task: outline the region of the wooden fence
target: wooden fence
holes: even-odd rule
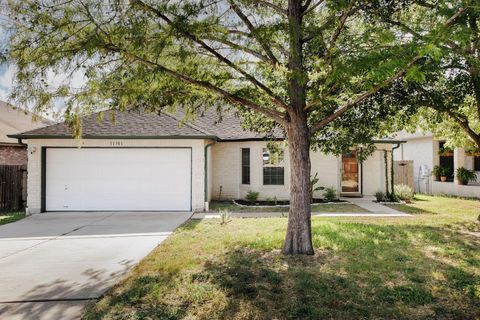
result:
[[[24,208],[26,197],[26,166],[18,165],[0,165],[0,210],[21,210]]]
[[[403,160],[401,161],[395,161],[394,164],[394,183],[397,184],[404,184],[409,186],[414,190],[413,166],[413,161],[411,160]]]

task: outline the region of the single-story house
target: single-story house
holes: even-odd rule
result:
[[[35,121],[35,116],[31,113],[25,110],[19,108],[15,108],[5,102],[0,101],[0,165],[27,165],[27,154],[26,145],[21,143],[16,139],[6,136],[9,134],[17,133],[42,127],[54,123],[50,121],[42,118]]]
[[[267,144],[273,140],[284,140],[280,133],[268,136],[244,130],[241,125],[241,120],[233,113],[225,112],[220,121],[215,111],[208,111],[190,123],[183,123],[182,118],[166,112],[154,113],[129,111],[115,115],[116,121],[112,123],[108,114],[100,123],[95,115],[83,117],[82,139],[72,139],[71,131],[65,122],[11,136],[28,143],[28,212],[61,211],[148,210],[168,211],[205,210],[210,200],[242,199],[250,190],[259,192],[259,199],[288,200],[290,186],[288,152],[282,152],[282,148],[270,159]],[[356,150],[342,156],[328,155],[311,151],[312,175],[318,173],[321,185],[335,188],[340,194],[357,196],[370,195],[385,188],[385,168],[384,153],[388,152],[390,160],[392,147],[400,142],[389,139],[376,141],[378,150],[362,163],[358,162]]]
[[[401,131],[396,134],[395,138],[407,141],[394,151],[394,160],[397,161],[413,160],[413,179],[416,192],[441,195],[450,195],[480,198],[480,156],[466,152],[464,148],[456,148],[452,150],[445,147],[445,140],[435,138],[432,133],[419,131],[412,133]],[[476,171],[477,176],[477,180],[471,182],[467,185],[461,185],[455,177],[456,170],[461,167]],[[432,171],[435,166],[440,166],[448,168],[449,173],[446,182],[436,181],[436,177],[432,177]]]

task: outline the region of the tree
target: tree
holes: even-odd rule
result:
[[[262,0],[192,0],[178,1],[124,0],[18,1],[10,0],[8,15],[12,22],[9,57],[18,67],[17,84],[12,97],[20,101],[34,103],[38,110],[54,104],[59,99],[65,99],[67,117],[76,127],[80,126],[77,113],[96,106],[123,109],[137,105],[154,110],[167,106],[185,108],[189,114],[197,112],[205,106],[228,105],[268,120],[267,122],[284,130],[287,136],[291,173],[291,192],[288,225],[283,252],[287,254],[313,254],[310,218],[310,148],[324,137],[335,136],[340,128],[349,128],[342,119],[359,119],[368,126],[364,109],[375,104],[372,99],[384,89],[399,81],[429,54],[429,42],[415,39],[393,31],[383,17],[403,17],[406,10],[426,10],[423,1],[390,1]],[[53,73],[83,73],[87,80],[82,88],[74,88],[67,82],[53,88],[47,78]],[[445,32],[465,10],[459,5],[446,10],[451,16],[433,23],[432,30]],[[360,138],[352,137],[350,144],[371,138],[372,130],[364,130]]]
[[[422,107],[411,122],[414,128],[419,127],[424,130],[433,132],[437,136],[446,138],[451,147],[463,147],[474,144],[480,149],[480,5],[478,1],[465,6],[464,13],[458,18],[448,34],[438,36],[433,44],[427,35],[430,28],[426,21],[449,18],[449,13],[444,6],[433,6],[425,13],[427,17],[409,16],[418,22],[407,25],[403,22],[386,17],[385,21],[396,26],[402,31],[420,41],[431,42],[431,50],[435,51],[434,57],[418,68],[407,89],[410,93],[403,102],[415,109]]]

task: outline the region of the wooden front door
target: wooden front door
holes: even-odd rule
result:
[[[357,151],[353,150],[349,152],[342,155],[342,168],[341,193],[360,193],[360,183],[359,164],[357,156]]]

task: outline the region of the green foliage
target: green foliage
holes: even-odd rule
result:
[[[444,146],[439,148],[438,155],[443,156],[448,156],[452,154],[453,153],[453,149],[447,146]]]
[[[280,164],[284,159],[284,149],[283,147],[284,143],[282,142],[269,141],[268,143],[267,141],[267,146],[266,151],[267,151],[269,155],[269,159],[268,161],[264,161],[265,164],[276,165]]]
[[[338,199],[337,192],[337,190],[333,187],[326,187],[323,195],[325,199],[326,200],[330,202],[331,202]]]
[[[259,192],[254,192],[256,191],[249,190],[247,193],[246,198],[248,201],[253,202],[257,201],[259,194]]]
[[[444,166],[435,165],[432,171],[432,175],[436,177],[448,176],[450,173],[450,169],[447,167],[442,167]]]
[[[314,192],[324,190],[325,188],[325,187],[318,185],[320,179],[318,176],[318,172],[316,172],[315,175],[310,177],[310,181],[311,197],[312,201]]]
[[[448,147],[468,147],[474,145],[480,147],[480,94],[480,57],[477,53],[480,49],[478,26],[480,25],[480,8],[477,1],[468,1],[463,3],[468,7],[452,26],[450,32],[442,28],[435,30],[437,41],[423,46],[419,53],[427,58],[422,63],[410,69],[406,77],[408,83],[394,94],[398,97],[394,103],[397,107],[402,104],[405,109],[418,110],[415,116],[410,117],[407,121],[400,119],[396,129],[408,126],[409,131],[414,131],[418,128],[424,131],[431,131],[437,138],[446,139]],[[426,21],[441,20],[446,21],[457,8],[451,1],[440,1],[439,5],[435,5],[423,13],[423,18],[412,24],[402,23],[402,30],[422,43],[426,39],[422,35],[430,28]],[[409,14],[415,19],[417,13],[413,11]],[[408,94],[400,96],[401,91]]]
[[[401,200],[410,200],[412,199],[414,195],[413,191],[408,185],[402,184],[398,184],[394,186],[394,194]]]
[[[9,1],[5,14],[9,17],[7,28],[11,30],[8,59],[17,65],[16,84],[12,97],[21,104],[32,104],[39,113],[63,102],[67,107],[65,114],[76,136],[81,135],[81,114],[112,108],[119,110],[141,107],[150,111],[183,109],[189,120],[201,115],[206,108],[215,107],[220,115],[226,109],[237,109],[245,127],[260,132],[285,131],[288,114],[300,108],[305,111],[307,122],[313,133],[313,147],[328,152],[339,154],[358,144],[364,145],[365,155],[373,150],[372,140],[387,131],[392,117],[398,113],[409,113],[402,104],[386,103],[386,92],[389,85],[402,86],[402,75],[414,83],[423,79],[420,65],[407,66],[418,54],[438,59],[439,53],[435,36],[441,28],[442,20],[424,20],[430,9],[410,1],[326,1],[324,5],[314,7],[313,2],[304,8],[301,27],[295,26],[286,14],[286,2],[274,1],[277,9],[255,2],[238,0],[233,7],[228,1],[194,0],[167,2],[141,1],[119,2],[115,0],[97,1],[92,0],[46,3],[33,0]],[[389,18],[417,26],[428,26],[423,40],[406,37]],[[291,58],[296,56],[289,40],[298,34],[302,37],[301,67],[294,70]],[[48,80],[54,74],[73,74],[58,85]],[[340,13],[348,15],[344,26],[338,26]],[[334,113],[343,106],[350,110],[339,117]],[[85,82],[80,86],[70,80],[84,77]],[[302,90],[291,90],[292,83],[299,83]],[[326,125],[316,127],[319,123],[333,115]],[[293,109],[293,100],[298,101]]]
[[[382,191],[377,191],[377,193],[376,191],[374,195],[375,197],[377,202],[383,202],[387,200],[387,198],[386,194]]]
[[[475,181],[477,178],[477,176],[474,170],[470,170],[463,167],[459,167],[461,168],[457,168],[456,175],[457,179],[463,184],[468,184],[468,182]]]

